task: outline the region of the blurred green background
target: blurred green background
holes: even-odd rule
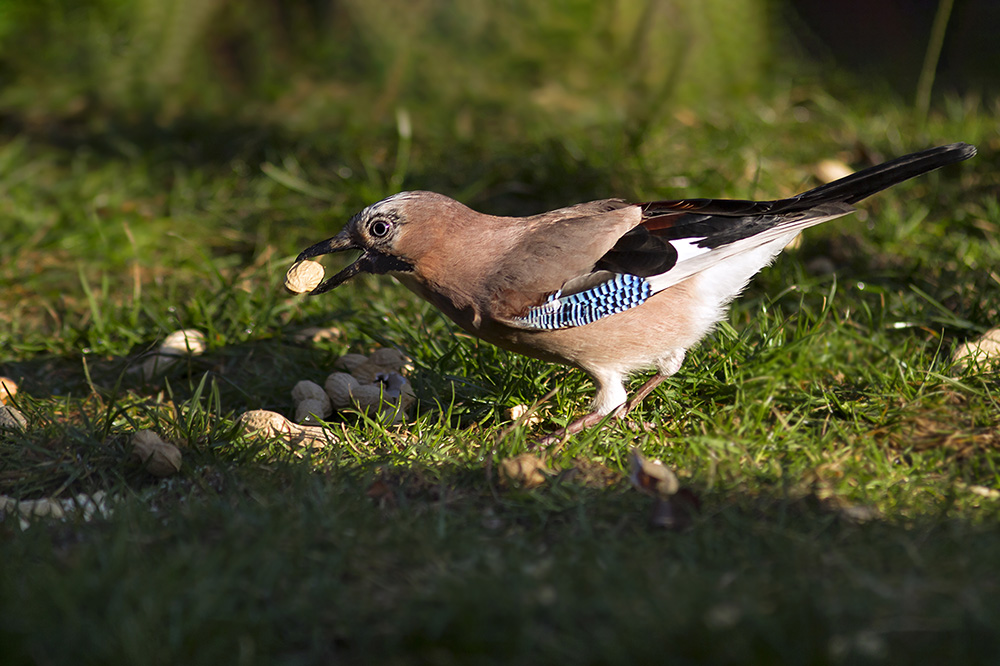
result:
[[[302,2],[201,0],[5,0],[0,6],[0,59],[3,69],[2,109],[33,123],[55,118],[83,119],[110,112],[123,121],[147,120],[163,126],[182,118],[213,117],[233,124],[266,122],[290,129],[344,129],[387,122],[398,104],[420,109],[449,107],[454,112],[443,128],[463,137],[484,129],[478,121],[500,108],[538,114],[564,127],[614,121],[631,125],[683,104],[705,105],[754,92],[778,76],[803,68],[802,54],[810,54],[814,75],[831,63],[856,69],[907,96],[913,92],[939,5],[939,0],[846,0],[842,2],[763,0],[556,0],[547,3],[425,0],[306,0]],[[1000,50],[990,47],[1000,19],[1000,6],[988,0],[960,0],[951,15],[940,66],[946,88],[995,87]]]
[[[124,121],[148,120],[162,126],[186,117],[212,117],[232,123],[270,123],[290,129],[344,130],[390,122],[395,108],[404,104],[418,113],[429,108],[451,108],[451,118],[435,118],[434,128],[468,138],[479,132],[499,129],[482,120],[500,121],[499,115],[535,113],[563,127],[625,120],[656,115],[649,103],[702,101],[752,91],[774,61],[769,44],[769,3],[756,0],[586,2],[578,0],[485,2],[327,0],[290,3],[267,0],[228,2],[221,0],[97,0],[92,2],[8,0],[0,16],[5,79],[4,106],[36,121],[43,117],[82,118],[111,111]]]
[[[770,0],[555,0],[548,3],[426,0],[307,0],[291,3],[274,0],[5,0],[0,6],[1,109],[29,124],[55,120],[89,120],[109,114],[118,122],[168,126],[180,119],[213,118],[230,126],[270,124],[291,130],[347,131],[391,122],[395,108],[405,104],[436,130],[464,139],[533,117],[563,128],[612,122],[630,132],[682,105],[707,106],[751,94],[792,74],[831,79],[829,65],[851,68],[907,97],[914,93],[936,12],[945,4],[950,23],[938,66],[945,89],[995,89],[1000,53],[991,40],[1000,26],[1000,6],[989,0],[945,0],[845,0],[841,2]],[[427,109],[451,109],[450,117],[438,117]]]

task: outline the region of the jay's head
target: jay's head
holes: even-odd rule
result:
[[[449,208],[462,205],[444,196],[428,192],[402,192],[370,206],[353,216],[343,230],[335,236],[315,244],[303,251],[296,261],[341,251],[360,250],[361,254],[357,260],[310,292],[314,295],[327,292],[361,272],[377,274],[414,272],[416,263],[427,247],[440,230],[439,222],[450,218]]]

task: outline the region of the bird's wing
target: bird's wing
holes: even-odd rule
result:
[[[615,244],[594,263],[590,270],[570,277],[558,289],[537,295],[530,304],[521,303],[520,311],[505,318],[505,323],[519,328],[549,330],[580,326],[640,305],[653,295],[708,269],[803,229],[849,213],[854,209],[846,204],[824,204],[804,210],[787,212],[786,200],[765,202],[697,199],[636,204],[642,211],[642,222],[620,236]],[[767,263],[766,259],[752,269],[751,275]]]
[[[730,298],[781,249],[780,239],[789,239],[803,229],[852,212],[854,203],[907,179],[975,155],[976,149],[969,144],[955,143],[906,155],[868,168],[790,198],[771,201],[696,199],[652,202],[634,205],[641,211],[641,220],[620,233],[590,268],[564,273],[559,285],[536,290],[521,290],[519,298],[511,301],[503,320],[509,325],[527,329],[548,330],[583,325],[639,305],[654,294],[710,269],[725,265],[732,268],[733,277],[715,277],[736,287],[718,290],[718,298]],[[612,213],[596,214],[610,202],[595,202],[579,208],[594,211],[579,228],[603,240],[612,231],[594,225]],[[584,253],[573,258],[575,268],[590,255]],[[615,209],[626,204],[614,200]]]
[[[807,228],[853,212],[854,208],[848,204],[837,202],[824,203],[803,209],[792,209],[787,200],[763,202],[728,200],[696,200],[677,202],[656,202],[643,205],[645,222],[625,235],[633,234],[651,244],[661,243],[670,245],[677,258],[671,265],[661,265],[661,270],[642,274],[650,284],[652,293],[659,292],[705,270],[779,240],[786,239]],[[645,268],[630,257],[628,251],[618,252],[615,246],[602,260],[600,268],[634,273]],[[689,208],[687,213],[676,210],[677,204]]]

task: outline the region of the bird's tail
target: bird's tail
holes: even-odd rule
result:
[[[794,208],[811,207],[828,202],[841,202],[853,204],[896,184],[943,166],[968,159],[976,154],[976,148],[971,145],[959,142],[909,154],[863,170],[793,197],[790,201],[795,201]]]

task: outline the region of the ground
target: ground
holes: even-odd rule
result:
[[[587,91],[540,85],[530,103],[499,105],[497,85],[515,86],[513,74],[469,101],[442,82],[430,98],[353,81],[321,85],[305,76],[285,95],[234,111],[233,122],[212,109],[186,115],[168,104],[152,115],[113,98],[85,97],[2,97],[10,121],[0,136],[0,372],[20,385],[14,403],[29,427],[0,434],[0,494],[25,500],[106,493],[109,514],[23,522],[9,509],[0,523],[0,640],[3,663],[601,663],[995,663],[1000,647],[998,374],[987,364],[955,365],[953,350],[1000,324],[997,104],[975,95],[937,96],[927,115],[876,87],[870,90],[807,69],[778,72],[732,102],[710,102],[626,81],[636,98],[660,100],[657,113],[605,108]],[[437,189],[485,212],[519,215],[610,195],[640,200],[697,196],[777,198],[816,185],[826,159],[854,170],[916,149],[960,140],[979,145],[978,157],[877,195],[858,214],[812,230],[757,277],[724,322],[636,412],[650,430],[615,421],[544,455],[545,481],[529,488],[501,476],[502,463],[528,451],[532,438],[583,413],[594,390],[582,373],[518,357],[472,339],[386,277],[364,277],[319,298],[289,295],[280,285],[298,251],[333,234],[361,207],[401,189]],[[340,355],[391,346],[410,355],[417,407],[405,424],[389,427],[347,412],[329,417],[339,443],[311,449],[241,435],[236,419],[251,408],[294,414],[290,390],[302,378],[322,383]],[[654,502],[627,481],[632,446],[670,466],[699,505],[679,531],[650,526]],[[134,371],[170,332],[184,327],[204,332],[207,349],[150,378]],[[132,434],[155,429],[184,455],[179,474],[154,477],[132,457]],[[511,429],[510,409],[532,404],[554,388],[537,424]],[[530,62],[510,68],[534,84]],[[353,95],[350,114],[333,113]]]

